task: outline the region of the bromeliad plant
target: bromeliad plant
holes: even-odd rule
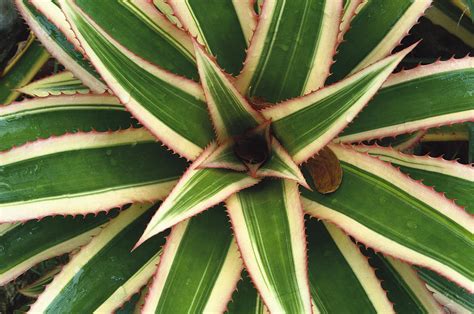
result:
[[[68,71],[21,88],[22,93],[48,97],[28,99],[0,108],[0,268],[0,283],[7,283],[42,260],[81,248],[32,305],[31,312],[113,312],[147,285],[138,303],[145,313],[256,312],[384,312],[443,312],[416,272],[420,273],[438,299],[449,298],[456,309],[472,310],[469,294],[473,290],[474,264],[472,252],[474,170],[469,166],[443,160],[404,154],[393,148],[356,144],[361,142],[474,119],[474,58],[468,57],[443,61],[391,74],[413,47],[389,54],[429,6],[429,0],[351,0],[265,0],[261,6],[249,0],[227,1],[168,0],[154,3],[168,14],[168,19],[150,1],[16,0],[17,8],[41,43]],[[347,234],[378,252],[360,250]],[[439,274],[467,290],[454,290]],[[372,266],[378,267],[383,286]],[[304,212],[315,219],[304,219]]]

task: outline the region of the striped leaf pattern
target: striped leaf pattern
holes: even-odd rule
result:
[[[81,52],[77,51],[74,46],[62,32],[42,14],[27,0],[15,0],[17,7],[25,20],[43,45],[51,54],[55,58],[62,64],[94,92],[101,93],[107,90],[107,88],[90,64],[84,58]]]
[[[248,174],[224,169],[201,169],[197,167],[202,163],[215,148],[215,145],[210,145],[203,153],[188,169],[182,176],[178,183],[168,195],[156,214],[151,220],[137,246],[139,245],[154,235],[159,233],[186,219],[199,213],[223,201],[235,192],[256,184],[260,181],[247,175]]]
[[[18,47],[18,51],[11,59],[6,67],[0,73],[0,105],[7,105],[14,101],[20,94],[20,93],[17,89],[28,83],[37,73],[50,57],[47,51],[42,47],[40,43],[36,41],[36,37],[31,33],[29,37],[22,48]]]
[[[0,136],[2,140],[0,144],[0,150],[4,150],[43,138],[81,131],[107,131],[123,129],[138,125],[122,105],[118,102],[117,98],[107,94],[97,95],[82,95],[64,96],[30,99],[15,103],[8,106],[0,107]]]
[[[141,202],[163,198],[168,194],[185,167],[185,161],[174,156],[143,129],[130,129],[113,133],[79,133],[43,140],[28,144],[0,153],[0,222],[7,222],[31,219],[56,214],[83,214],[107,209],[134,201]],[[127,176],[122,175],[123,170],[127,172]]]
[[[303,191],[303,203],[306,211],[313,216],[333,222],[358,240],[368,244],[375,249],[411,263],[428,267],[449,278],[468,289],[472,289],[473,261],[470,257],[458,252],[468,252],[472,246],[473,217],[451,201],[431,189],[416,182],[384,162],[337,145],[330,146],[340,161],[344,172],[342,184],[336,192],[323,196],[315,192]]]
[[[0,225],[0,241],[2,249],[0,251],[0,286],[14,279],[33,266],[44,260],[69,252],[89,242],[92,237],[100,232],[100,227],[107,223],[108,220],[116,216],[116,211],[112,211],[108,213],[99,213],[95,218],[92,214],[84,217],[62,217],[58,216],[54,217],[47,217],[39,221],[29,221],[24,224],[18,223],[6,223]]]
[[[321,222],[311,218],[306,224],[308,239],[308,259],[309,277],[311,293],[316,310],[313,312],[328,313],[337,313],[346,312],[349,304],[351,313],[394,313],[392,305],[389,301],[374,271],[357,247],[346,234],[333,225],[327,222]]]
[[[217,61],[222,68],[229,73],[236,75],[240,72],[245,56],[245,52],[256,25],[256,16],[252,8],[253,1],[249,0],[239,0],[225,1],[215,0],[203,2],[198,0],[173,0],[167,2],[172,6],[174,13],[187,31],[194,37],[196,37],[199,43],[205,46],[210,54],[217,57]],[[219,28],[219,32],[214,31]]]
[[[434,187],[437,191],[445,193],[448,198],[455,200],[456,203],[464,207],[469,213],[474,214],[474,196],[470,191],[474,190],[474,168],[471,166],[463,165],[454,161],[450,161],[439,158],[434,158],[427,156],[422,157],[418,156],[404,154],[392,149],[375,146],[370,147],[364,146],[353,146],[358,152],[366,152],[372,156],[375,156],[396,166],[403,172],[409,175],[416,180],[422,180],[423,184]]]
[[[474,57],[467,57],[462,59],[445,61],[423,66],[391,75],[368,106],[336,140],[338,142],[356,142],[374,138],[378,138],[400,134],[442,125],[466,121],[474,121],[474,95],[470,92],[474,83]],[[430,97],[425,97],[428,92]]]
[[[90,89],[86,86],[78,79],[74,77],[72,73],[68,71],[64,71],[39,80],[33,82],[22,87],[18,91],[24,94],[31,96],[44,97],[52,95],[58,95],[65,94],[70,95],[78,93],[82,94],[86,94],[90,92]]]
[[[350,28],[344,35],[344,41],[339,45],[336,57],[336,62],[331,68],[332,75],[329,78],[327,83],[332,83],[340,80],[350,74],[353,74],[387,56],[399,43],[402,39],[423,14],[426,9],[431,5],[432,0],[406,0],[388,1],[368,0],[362,2],[361,7],[357,7],[357,13],[350,23]],[[370,28],[370,32],[366,31]]]
[[[149,291],[143,311],[145,313],[218,313],[223,312],[240,276],[242,265],[236,243],[232,235],[224,207],[218,206],[198,216],[182,222],[174,226],[166,243],[165,251],[151,287]]]
[[[263,110],[262,112],[265,117],[272,120],[272,127],[275,134],[282,144],[297,163],[302,163],[320,150],[350,122],[366,104],[401,60],[412,48],[408,48],[369,67],[338,83],[305,96],[291,100]]]
[[[97,5],[108,5],[101,9],[126,11],[128,15],[132,14],[129,9],[118,3],[113,6],[111,2],[84,2],[82,6],[68,1],[60,1],[66,15],[80,41],[82,46],[99,72],[120,100],[135,117],[156,136],[169,147],[188,159],[195,159],[202,150],[213,138],[213,134],[201,88],[197,83],[169,72],[170,69],[184,73],[190,67],[194,68],[187,54],[173,41],[165,39],[157,24],[148,25],[149,20],[137,15],[130,18],[132,23],[140,23],[138,27],[146,25],[147,32],[143,31],[143,36],[150,36],[143,38],[127,31],[116,38],[107,33],[107,28],[100,27],[109,19],[100,14],[101,21],[95,16],[87,15],[83,8],[91,10]],[[148,56],[154,51],[161,51],[168,50],[168,58],[163,57],[167,53],[159,54],[160,58]],[[142,44],[151,42],[158,46],[154,47]],[[195,121],[192,125],[187,121]],[[165,68],[158,67],[157,64]]]
[[[47,287],[45,291],[32,306],[30,311],[34,313],[55,313],[59,311],[76,312],[93,312],[110,306],[110,302],[117,290],[122,290],[118,293],[125,293],[127,298],[132,296],[137,290],[125,290],[125,286],[129,285],[132,280],[139,288],[148,281],[149,277],[140,275],[146,265],[153,265],[157,260],[156,256],[160,246],[164,244],[164,236],[156,237],[145,245],[131,252],[130,251],[156,207],[149,204],[142,205],[134,205],[123,212],[103,229],[87,246],[83,247],[78,254],[73,256],[71,260]]]
[[[237,86],[240,91],[251,97],[260,97],[270,102],[275,102],[302,95],[317,89],[322,86],[329,73],[329,69],[335,49],[342,9],[342,0],[294,0],[290,1],[282,0],[273,0],[264,2],[258,25],[249,48],[243,69],[237,80]]]
[[[242,191],[230,197],[227,201],[228,210],[239,247],[247,269],[266,305],[271,312],[305,313],[311,311],[311,300],[309,292],[305,261],[306,257],[305,239],[303,215],[299,202],[299,197],[296,183],[292,181],[271,179],[263,181],[254,187]],[[270,208],[271,214],[267,214]]]

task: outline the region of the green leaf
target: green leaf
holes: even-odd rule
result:
[[[377,276],[382,282],[383,288],[387,290],[388,297],[393,304],[397,313],[424,313],[428,314],[433,313],[444,313],[440,305],[436,301],[431,293],[426,287],[423,281],[418,276],[411,266],[398,260],[388,256],[385,257],[381,254],[376,254],[371,250],[367,250],[363,249],[361,244],[361,249],[366,256],[369,256],[371,265],[376,269]]]
[[[326,222],[320,222],[311,218],[306,224],[308,239],[308,261],[310,288],[316,309],[321,313],[393,313],[393,307],[387,298],[386,294],[369,263],[349,237],[336,227]]]
[[[0,105],[7,105],[14,101],[20,94],[20,93],[17,89],[23,86],[33,79],[33,78],[50,57],[48,53],[36,39],[34,35],[30,34],[29,38],[10,61],[6,68],[0,74]]]
[[[30,99],[15,103],[9,106],[0,107],[0,151],[4,150],[43,138],[81,131],[106,131],[124,129],[137,125],[130,115],[118,101],[116,97],[107,94],[95,95],[82,95],[64,96]]]
[[[423,66],[394,74],[385,82],[381,89],[368,106],[344,131],[336,141],[341,142],[353,142],[417,131],[424,128],[435,127],[445,124],[451,124],[474,119],[474,96],[470,91],[474,83],[474,57],[467,57],[462,59],[454,59]]]
[[[65,71],[60,73],[52,75],[48,77],[35,81],[17,90],[24,94],[34,97],[44,97],[52,95],[59,95],[63,94],[70,95],[78,93],[83,94],[89,93],[90,89],[86,86],[78,79],[75,78],[72,73],[68,71]]]
[[[338,36],[338,43],[342,42],[343,38],[345,34],[349,29],[351,25],[350,25],[359,8],[360,8],[363,1],[364,0],[343,0],[344,5],[343,10],[343,14],[341,22],[339,28],[340,28],[340,32]]]
[[[58,274],[61,270],[61,266],[58,266],[40,277],[40,278],[36,280],[32,283],[18,290],[20,293],[28,297],[35,298],[37,298],[44,290],[47,285],[53,280],[54,276]]]
[[[212,121],[217,134],[217,138],[221,144],[231,138],[242,134],[246,131],[253,129],[264,122],[264,119],[258,111],[254,109],[232,84],[227,74],[221,70],[217,64],[206,54],[200,45],[195,42],[195,52],[201,81]]]
[[[0,225],[0,285],[3,285],[12,280],[27,270],[40,262],[48,259],[71,251],[89,242],[92,236],[100,232],[100,226],[106,223],[111,218],[116,216],[116,211],[112,211],[108,214],[104,213],[99,213],[95,218],[92,214],[84,217],[62,217],[58,216],[54,217],[47,217],[38,221],[29,221],[23,224],[19,223],[9,223]]]
[[[468,0],[470,4],[471,17],[469,17],[469,13],[465,11],[470,9],[466,6],[464,6],[463,10],[450,0],[434,0],[433,5],[426,13],[426,17],[432,21],[435,24],[439,25],[471,47],[474,48],[474,26],[472,18],[473,11],[472,1]],[[459,3],[462,1],[457,1],[455,2]]]
[[[234,314],[249,313],[262,314],[269,313],[253,284],[247,272],[244,270],[242,273],[242,279],[237,285],[237,287],[232,296],[232,298],[227,307],[226,314]]]
[[[316,153],[337,135],[359,112],[373,96],[385,80],[401,60],[413,47],[410,47],[373,65],[338,83],[299,98],[293,99],[263,110],[262,112],[265,117],[272,120],[272,127],[275,135],[297,163],[302,163]]]
[[[354,146],[353,148],[360,152],[366,152],[383,160],[389,162],[398,167],[402,172],[407,174],[415,180],[422,180],[423,184],[434,187],[435,190],[441,193],[445,193],[447,197],[454,200],[459,205],[464,207],[469,213],[474,214],[474,195],[470,192],[474,190],[474,167],[461,164],[455,161],[449,161],[442,158],[434,158],[427,156],[417,156],[404,154],[392,149],[374,146],[370,147],[364,146]]]
[[[450,278],[462,286],[470,288],[473,277],[474,261],[468,254],[460,254],[471,250],[473,243],[472,231],[474,227],[473,217],[451,201],[429,188],[411,179],[386,163],[377,159],[337,145],[330,146],[340,161],[344,172],[342,183],[338,190],[331,194],[323,195],[316,192],[303,191],[303,202],[306,212],[321,219],[326,219],[334,223],[358,240],[378,250],[411,263],[428,267]]]
[[[140,202],[161,199],[167,195],[186,166],[185,161],[170,153],[147,132],[143,129],[130,129],[123,131],[108,133],[77,133],[35,142],[4,152],[0,154],[0,222],[8,222],[36,218],[56,214],[81,214],[100,211],[135,201]]]
[[[178,183],[169,194],[157,212],[148,225],[137,246],[153,236],[171,227],[181,221],[197,214],[223,201],[236,192],[253,185],[259,182],[259,180],[251,177],[244,173],[223,169],[200,169],[199,166],[215,148],[215,145],[210,145],[203,153],[188,169],[181,177]]]
[[[166,145],[188,159],[194,159],[201,153],[203,148],[214,138],[201,86],[194,82],[166,71],[180,67],[180,60],[188,60],[174,44],[162,39],[159,24],[152,24],[154,28],[146,27],[139,37],[132,26],[139,27],[149,20],[142,21],[143,17],[133,14],[133,8],[121,7],[129,2],[84,2],[80,7],[72,2],[60,1],[63,10],[91,61],[116,95],[132,114],[136,118]],[[115,18],[112,25],[106,23],[113,17],[107,13],[112,9],[120,12],[125,10],[128,15],[132,14],[133,18],[128,26],[123,19],[119,24]],[[90,16],[83,11],[83,6],[92,9],[96,6],[100,7],[101,16],[109,15],[100,21],[95,14]],[[109,35],[106,28],[101,28],[102,24],[112,28],[114,24],[118,28]],[[116,35],[117,30],[122,28],[118,25],[125,27],[129,30]],[[160,45],[156,47],[149,45],[152,42]],[[154,64],[167,66],[167,68],[162,68]],[[170,49],[169,56],[166,52],[165,48]],[[165,21],[175,28],[168,20]],[[158,53],[162,48],[164,53]]]
[[[430,6],[432,0],[405,0],[389,1],[369,0],[363,2],[357,13],[350,23],[350,28],[344,35],[344,41],[339,45],[336,57],[336,62],[331,69],[332,74],[329,78],[328,83],[332,83],[340,80],[349,75],[357,72],[371,64],[388,56],[423,14],[426,9]]]
[[[342,9],[342,0],[298,0],[286,1],[265,1],[258,25],[249,48],[242,72],[238,77],[237,84],[238,90],[251,97],[260,97],[270,102],[276,102],[305,94],[321,87],[328,75],[335,49]]]
[[[271,312],[305,313],[311,311],[311,299],[308,286],[306,263],[306,252],[304,234],[304,220],[300,205],[299,195],[296,182],[285,180],[278,180],[272,179],[263,181],[254,187],[242,191],[230,197],[227,201],[227,205],[233,228],[245,265],[264,301]]]
[[[162,259],[156,274],[143,310],[144,313],[219,313],[223,312],[239,279],[242,268],[242,264],[235,241],[230,230],[230,226],[223,206],[218,206],[198,216],[180,223],[173,228],[166,244]]]
[[[89,62],[85,60],[81,52],[75,49],[74,45],[69,41],[63,33],[42,14],[27,0],[15,0],[18,9],[29,26],[41,42],[41,43],[51,54],[55,58],[93,91],[97,93],[103,93],[107,88],[102,81]],[[41,7],[48,4],[48,1],[41,1]]]
[[[199,0],[176,0],[167,2],[174,8],[174,13],[179,19],[186,30],[202,44],[204,44],[211,55],[216,56],[219,65],[229,73],[236,75],[240,73],[245,56],[245,52],[256,25],[257,19],[252,7],[252,1],[232,1],[210,0],[204,2]]]
[[[138,287],[142,287],[150,277],[137,275],[148,265],[154,266],[157,261],[158,248],[164,244],[164,236],[156,237],[145,245],[131,252],[130,251],[151,216],[156,208],[148,204],[143,205],[135,205],[124,211],[104,228],[101,233],[97,236],[75,256],[71,260],[55,278],[45,291],[32,306],[30,312],[55,313],[64,311],[69,313],[101,311],[101,306],[119,290],[124,302],[137,291],[123,289],[132,282]],[[151,276],[153,272],[147,272]]]
[[[466,290],[462,288],[432,271],[431,270],[419,267],[415,267],[422,280],[425,281],[428,288],[432,292],[435,299],[442,304],[449,310],[454,313],[470,313],[474,312],[474,294],[470,293]]]

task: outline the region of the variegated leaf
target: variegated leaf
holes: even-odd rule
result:
[[[434,0],[433,5],[426,13],[426,17],[432,21],[435,24],[439,25],[471,47],[474,48],[474,29],[473,18],[469,16],[469,10],[461,0]],[[461,8],[458,5],[460,4]],[[472,1],[470,0],[472,5]]]
[[[236,289],[232,295],[232,298],[227,307],[226,314],[237,314],[246,313],[265,314],[269,313],[261,298],[253,284],[247,272],[243,270],[242,275],[242,279],[237,285]]]
[[[29,0],[15,0],[18,9],[32,30],[44,46],[51,54],[54,57],[94,92],[101,93],[108,89],[90,64],[84,58],[81,52],[75,49],[72,43],[68,41],[64,34],[29,2]],[[46,1],[42,1],[44,4]]]
[[[195,42],[195,52],[200,76],[212,121],[217,134],[217,139],[222,143],[231,138],[243,134],[244,132],[257,127],[265,121],[259,112],[252,107],[233,85],[229,76],[219,68],[219,67],[204,51],[200,45]]]
[[[21,49],[20,47],[18,51],[11,59],[3,71],[0,71],[0,105],[7,105],[14,101],[20,94],[20,93],[17,89],[23,86],[29,82],[46,62],[50,56],[46,50],[42,47],[40,43],[36,41],[36,37],[31,33]]]
[[[114,298],[118,290],[122,299],[112,302],[118,307],[136,292],[146,283],[153,272],[160,246],[164,244],[164,236],[156,237],[145,245],[131,252],[130,251],[156,207],[149,204],[133,205],[108,224],[87,246],[83,247],[78,254],[73,256],[71,260],[47,287],[30,309],[31,313],[50,312],[96,312],[103,313],[101,306],[107,309],[114,309],[109,298]],[[152,271],[148,271],[146,276],[142,274],[149,265]]]
[[[466,314],[474,312],[474,294],[469,292],[450,281],[440,276],[431,270],[419,267],[415,267],[421,279],[425,282],[428,289],[433,293],[433,297],[448,310],[452,313]]]
[[[194,159],[213,138],[213,133],[201,88],[197,83],[171,73],[167,69],[182,74],[191,69],[195,72],[194,62],[176,41],[172,34],[168,33],[157,23],[136,11],[134,6],[135,2],[83,1],[61,1],[61,6],[91,61],[116,95],[132,114],[136,118],[166,145],[188,159]],[[126,19],[119,23],[108,13],[111,9],[124,14]],[[170,22],[160,15],[163,23],[178,31]],[[136,27],[141,29],[140,35],[133,31]],[[124,26],[128,30],[121,30]]]
[[[123,106],[118,102],[117,98],[107,94],[101,95],[89,95],[55,96],[44,98],[29,99],[0,108],[0,151],[4,150],[43,138],[81,131],[108,131],[128,128],[137,125]]]
[[[39,221],[29,221],[24,224],[20,223],[6,223],[0,225],[0,286],[14,279],[27,270],[40,262],[48,259],[71,251],[89,242],[92,236],[100,233],[100,226],[104,225],[108,220],[116,215],[116,211],[112,211],[108,214],[100,213],[95,217],[92,214],[84,217],[62,217],[58,216],[54,217],[47,217]]]
[[[385,162],[338,145],[331,145],[331,148],[339,159],[344,171],[344,178],[338,190],[332,194],[322,195],[316,192],[303,191],[303,203],[306,211],[316,217],[329,220],[339,226],[359,241],[368,244],[375,249],[411,263],[431,268],[467,288],[472,289],[474,261],[469,255],[460,253],[470,251],[473,244],[474,218],[451,201],[427,187],[411,179]]]
[[[350,123],[359,112],[373,96],[385,80],[401,60],[412,48],[408,48],[398,53],[372,65],[352,76],[340,82],[305,96],[287,101],[261,111],[265,117],[272,120],[272,128],[276,136],[297,163],[302,163],[316,153],[337,135],[346,125]]]
[[[203,214],[180,223],[173,227],[170,236],[167,240],[162,259],[149,291],[143,311],[145,313],[219,313],[223,312],[240,277],[242,266],[237,246],[230,230],[230,226],[223,206],[219,206],[207,211]]]
[[[462,59],[444,61],[393,74],[385,83],[368,106],[343,132],[336,140],[336,142],[354,142],[411,132],[432,127],[466,121],[474,121],[474,95],[471,90],[474,83],[474,57],[467,57]]]
[[[441,314],[444,313],[439,303],[434,299],[432,294],[426,287],[424,283],[410,265],[388,256],[385,257],[381,254],[375,254],[372,250],[363,248],[361,244],[360,246],[365,255],[369,257],[371,265],[376,269],[377,277],[381,280],[383,288],[387,291],[388,298],[392,302],[397,313],[424,313],[428,314],[435,313]]]
[[[246,267],[266,305],[271,312],[306,313],[311,311],[311,299],[309,290],[306,266],[306,256],[304,224],[303,214],[300,205],[299,195],[296,182],[285,180],[268,179],[253,187],[242,191],[230,197],[226,202],[236,238]]]
[[[171,227],[179,222],[197,214],[223,201],[234,193],[248,187],[256,184],[260,181],[243,173],[225,169],[202,169],[198,167],[208,156],[215,149],[215,145],[210,145],[202,154],[188,169],[181,177],[177,184],[166,198],[157,212],[148,225],[137,246],[153,236]]]
[[[461,164],[455,161],[450,161],[440,158],[434,158],[427,156],[417,156],[404,154],[392,149],[375,146],[370,147],[366,146],[354,146],[353,148],[360,152],[366,152],[371,155],[378,157],[382,160],[389,162],[398,167],[403,172],[409,174],[414,180],[422,180],[423,184],[434,187],[437,191],[445,193],[447,197],[454,200],[459,205],[464,206],[469,213],[474,214],[474,195],[470,192],[474,191],[474,167]]]
[[[217,61],[221,67],[229,73],[236,75],[240,72],[245,56],[245,52],[256,25],[257,20],[253,8],[253,1],[249,0],[233,0],[229,1],[213,0],[209,0],[204,2],[197,0],[172,0],[167,2],[172,6],[174,13],[179,19],[186,30],[202,44],[205,45],[210,54],[217,57]]]
[[[362,6],[357,9],[357,13],[350,23],[350,28],[344,35],[344,40],[338,48],[338,52],[336,56],[336,62],[331,69],[332,74],[327,81],[331,83],[338,81],[349,75],[357,72],[371,64],[389,55],[431,4],[431,0],[405,0],[389,1],[367,0],[362,2]]]
[[[325,313],[370,313],[394,313],[392,305],[389,301],[384,290],[367,260],[347,235],[332,224],[311,219],[305,224],[308,236],[308,263],[310,287],[316,312]]]
[[[39,80],[33,82],[17,90],[24,94],[31,96],[44,97],[52,95],[58,95],[65,94],[70,95],[78,93],[83,94],[89,93],[90,89],[86,86],[78,79],[75,78],[72,73],[68,71],[64,71]]]
[[[108,133],[77,133],[30,143],[8,151],[0,153],[0,222],[7,222],[37,218],[57,214],[82,214],[104,210],[127,203],[162,199],[168,194],[185,167],[186,163],[168,151],[147,132],[143,129],[130,129],[123,131]]]
[[[280,0],[270,0],[264,2],[258,25],[249,48],[242,72],[238,77],[237,84],[238,90],[251,97],[260,97],[270,102],[275,102],[302,95],[315,90],[322,86],[328,75],[335,49],[342,9],[342,0],[294,0],[290,1]]]

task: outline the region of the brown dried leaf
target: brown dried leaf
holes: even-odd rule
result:
[[[342,181],[342,177],[343,173],[339,160],[330,148],[325,147],[316,155],[307,162],[306,166],[313,180],[314,185],[317,191],[323,194],[331,193],[337,190],[340,185]]]

